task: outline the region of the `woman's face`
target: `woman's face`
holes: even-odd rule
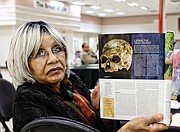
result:
[[[33,55],[33,51],[28,61],[29,62],[29,66],[31,73],[35,80],[43,84],[50,84],[55,85],[59,83],[64,78],[66,65],[66,57],[63,46],[59,46],[55,40],[48,34],[47,33],[43,33],[43,39],[39,50],[36,56],[34,58]]]

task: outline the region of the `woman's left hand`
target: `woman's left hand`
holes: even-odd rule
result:
[[[97,111],[100,109],[100,86],[98,82],[97,86],[95,86],[90,96],[91,98],[91,103],[94,109]]]

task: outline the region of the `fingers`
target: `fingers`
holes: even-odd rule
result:
[[[165,130],[169,128],[167,125],[161,123],[157,123],[163,120],[163,114],[154,114],[156,115],[149,116],[147,117],[146,122],[148,125],[148,130],[151,132],[157,132]]]
[[[98,80],[97,85],[99,88],[100,86],[100,82]]]
[[[163,114],[153,114],[155,115],[147,116],[143,119],[145,119],[145,122],[148,126],[150,124],[159,122],[163,120]]]
[[[169,127],[164,124],[156,123],[152,124],[150,124],[149,127],[148,131],[149,130],[151,132],[157,132],[165,130],[167,130]]]
[[[100,87],[99,86],[95,86],[93,90],[91,95],[93,98],[98,96],[99,98],[100,91]]]

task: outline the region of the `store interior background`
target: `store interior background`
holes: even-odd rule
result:
[[[57,1],[45,0],[0,0],[0,41],[1,39],[0,48],[0,70],[3,71],[6,67],[6,62],[8,54],[10,41],[12,34],[18,26],[25,22],[32,20],[42,20],[46,21],[56,27],[61,34],[64,38],[67,44],[69,56],[69,63],[72,65],[75,57],[75,50],[81,50],[81,46],[83,42],[88,42],[93,51],[95,51],[97,46],[98,40],[98,34],[105,33],[148,33],[152,32],[154,33],[159,32],[159,17],[158,12],[152,14],[142,15],[111,17],[102,17],[89,15],[85,14],[81,14],[82,6],[73,5],[69,3],[62,3]],[[180,1],[173,2],[170,0],[163,0],[167,2],[166,3],[164,8],[167,9],[169,3],[173,4],[177,4],[177,8],[178,12],[172,13],[166,13],[165,11],[164,31],[170,30],[175,32],[175,39],[179,44],[180,38]],[[4,78],[11,80],[11,79],[7,72],[4,73]],[[157,3],[157,10],[158,10],[159,6]],[[50,6],[45,8],[45,4],[46,5]]]

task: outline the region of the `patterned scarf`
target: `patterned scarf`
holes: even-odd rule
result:
[[[60,91],[57,89],[50,89],[57,93],[59,93],[62,99],[65,103],[67,105],[77,114],[78,114],[79,117],[87,124],[93,126],[95,126],[96,115],[91,105],[86,98],[79,94],[74,88],[71,82],[65,77],[62,81],[60,85]]]

